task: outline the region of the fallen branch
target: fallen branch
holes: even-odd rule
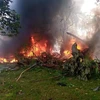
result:
[[[33,67],[35,67],[37,64],[36,63],[26,69],[22,72],[21,73],[17,79],[16,82],[18,82],[22,75],[24,73]]]

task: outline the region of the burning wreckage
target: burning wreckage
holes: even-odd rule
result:
[[[9,66],[9,68],[7,69],[14,70],[18,69],[22,66],[29,66],[28,69],[24,70],[27,71],[29,69],[34,67],[37,66],[52,68],[54,69],[61,70],[63,75],[65,76],[68,75],[73,76],[77,76],[79,79],[86,80],[90,79],[93,74],[96,73],[96,74],[99,73],[100,61],[98,60],[93,60],[89,53],[89,48],[86,44],[83,49],[83,46],[80,42],[85,42],[76,36],[72,34],[67,32],[68,35],[70,35],[75,38],[70,41],[70,48],[64,50],[59,53],[57,52],[53,52],[52,46],[49,46],[48,40],[44,39],[36,41],[34,37],[35,36],[31,36],[31,46],[27,45],[29,46],[25,48],[20,50],[20,53],[17,54],[16,57],[13,57],[13,55],[10,59],[0,58],[0,62],[1,64],[5,64]],[[16,80],[18,81],[21,76],[18,76],[20,77]],[[22,71],[21,75],[23,73]],[[80,40],[78,41],[75,40]]]
[[[59,70],[61,70],[63,75],[66,76],[66,75],[71,76],[76,76],[80,79],[85,80],[90,79],[92,75],[97,74],[99,73],[100,67],[100,62],[97,58],[95,61],[94,55],[96,54],[90,51],[96,47],[94,47],[98,42],[99,44],[100,28],[100,24],[99,26],[100,18],[100,2],[97,0],[90,0],[92,1],[86,0],[82,0],[84,1],[78,0],[72,0],[73,2],[68,3],[67,0],[60,0],[56,2],[53,0],[44,0],[44,2],[51,1],[47,3],[49,3],[50,4],[44,3],[43,4],[41,0],[38,0],[36,4],[34,0],[30,0],[30,2],[23,0],[22,1],[18,0],[18,9],[20,9],[21,14],[22,18],[23,24],[22,23],[23,28],[21,31],[23,34],[19,39],[22,38],[22,41],[19,41],[25,43],[26,39],[26,37],[30,37],[28,46],[22,47],[22,43],[17,43],[20,50],[14,55],[12,53],[13,50],[11,50],[12,48],[9,50],[1,49],[2,52],[4,50],[5,55],[4,53],[3,57],[0,56],[0,65],[8,65],[10,70],[14,70],[18,69],[22,66],[24,66],[29,67],[24,71],[23,71],[17,80],[21,77],[22,73],[38,65],[38,66],[51,68]],[[64,2],[63,8],[62,6],[60,11],[60,9],[61,3],[62,5],[61,1],[65,1]],[[88,40],[92,41],[89,45],[86,41]],[[67,4],[70,4],[71,8],[70,10],[68,5],[68,7],[67,8]],[[6,55],[8,53],[9,55],[8,51],[10,51],[11,55],[10,56]],[[98,46],[95,50],[100,51]],[[54,15],[53,16],[51,11],[52,11],[56,14]],[[59,13],[57,13],[57,9],[58,7],[59,9]],[[56,8],[55,11],[54,9],[52,10],[52,8]],[[25,31],[28,34],[24,34]],[[25,36],[24,38],[23,40],[23,35]],[[11,46],[15,45],[16,42],[14,42],[14,45]],[[91,44],[92,46],[94,48],[91,48]],[[8,57],[4,57],[4,55],[6,56]],[[53,19],[52,21],[50,20]]]

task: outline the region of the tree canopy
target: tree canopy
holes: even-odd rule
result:
[[[7,36],[13,36],[18,34],[20,26],[20,17],[16,12],[15,10],[10,9],[9,3],[13,3],[12,2],[11,0],[0,0],[0,35]]]

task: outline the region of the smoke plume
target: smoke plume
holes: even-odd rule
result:
[[[20,34],[18,36],[14,37],[2,37],[0,36],[1,40],[0,38],[0,56],[7,56],[18,51],[19,48],[29,40],[31,34],[37,33],[41,34],[43,35],[41,36],[46,35],[48,40],[50,40],[51,44],[54,40],[53,39],[54,36],[52,32],[52,34],[48,31],[52,30],[51,28],[53,17],[59,12],[60,8],[63,4],[63,1],[65,0],[13,0],[13,2],[14,3],[10,4],[12,9],[14,9],[20,14],[21,20],[21,25]]]
[[[13,0],[13,4],[11,4],[11,8],[14,9],[20,14],[21,18],[20,23],[21,21],[21,26],[20,33],[18,36],[10,38],[6,37],[0,37],[0,56],[7,56],[13,53],[13,54],[17,52],[23,44],[26,44],[29,40],[31,35],[37,33],[35,34],[40,34],[40,36],[46,37],[51,45],[55,46],[55,44],[65,47],[65,43],[66,44],[69,42],[70,38],[71,37],[67,35],[66,32],[69,32],[73,34],[81,39],[83,39],[87,44],[94,54],[95,57],[95,55],[99,55],[98,53],[100,50],[100,43],[99,45],[100,39],[100,24],[99,26],[100,18],[100,3],[95,0],[52,0]],[[92,9],[94,10],[92,14],[89,11],[95,6],[97,7],[95,8]],[[96,1],[96,5],[94,6],[94,5]],[[90,3],[92,4],[87,4]]]

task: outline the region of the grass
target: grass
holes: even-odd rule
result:
[[[58,76],[60,75],[60,71],[58,71],[50,69],[37,67],[37,68],[32,69],[24,73],[21,78],[18,82],[16,82],[16,78],[18,78],[19,74],[25,69],[21,69],[17,71],[4,71],[1,73],[0,74],[0,100],[99,100],[100,98],[100,91],[94,92],[93,89],[100,85],[100,79],[94,79],[87,81],[81,81],[75,78],[69,77],[64,77],[52,79],[52,77]],[[59,82],[66,83],[66,86],[61,86],[56,84]]]

